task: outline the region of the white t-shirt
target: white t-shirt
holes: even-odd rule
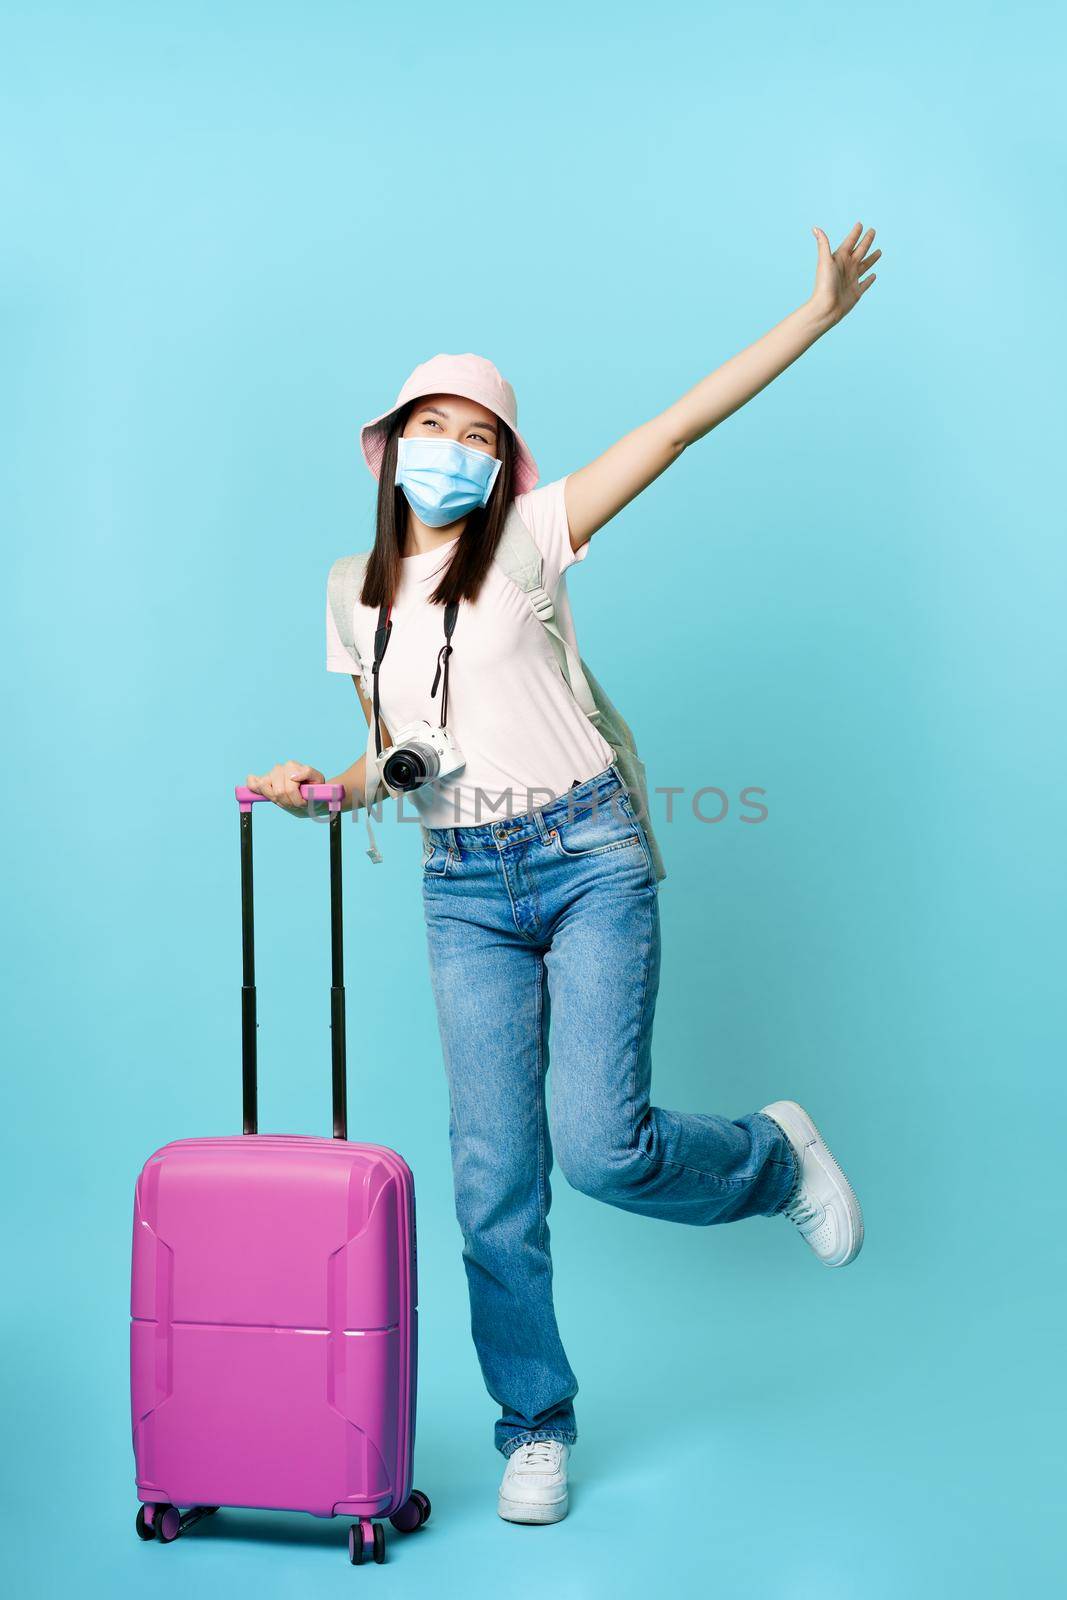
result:
[[[403,797],[427,827],[478,825],[544,805],[608,767],[614,751],[574,701],[548,636],[522,591],[493,563],[476,602],[461,601],[450,660],[448,728],[466,761],[463,770]],[[417,719],[439,724],[441,693],[430,695],[443,635],[444,608],[428,602],[452,545],[403,558],[389,644],[379,675],[382,720],[393,737]],[[564,498],[565,477],[516,497],[515,506],[542,554],[544,587],[555,600],[558,629],[578,648],[563,573],[588,553],[588,542],[576,552],[571,548]],[[377,611],[356,601],[352,632],[363,663],[361,687],[369,700]],[[343,645],[327,603],[327,669],[352,675],[360,669]]]

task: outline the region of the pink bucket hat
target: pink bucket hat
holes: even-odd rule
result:
[[[514,390],[491,361],[471,353],[461,354],[439,354],[416,367],[404,383],[393,406],[363,425],[360,434],[362,452],[373,477],[379,478],[390,419],[397,410],[409,401],[431,394],[455,394],[480,403],[504,421],[512,431],[516,445],[513,468],[514,494],[521,494],[533,488],[538,481],[539,471],[531,452],[517,429],[517,404]]]

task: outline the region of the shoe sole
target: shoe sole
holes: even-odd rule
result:
[[[545,1504],[531,1504],[509,1500],[500,1495],[498,1499],[498,1515],[505,1520],[519,1523],[540,1524],[549,1524],[563,1519],[568,1514],[568,1497],[559,1501]]]
[[[810,1115],[795,1101],[786,1100],[774,1103],[790,1112],[799,1122],[798,1136],[805,1145],[814,1144],[818,1147],[817,1156],[843,1192],[852,1230],[852,1244],[847,1254],[840,1261],[823,1261],[824,1266],[837,1267],[849,1264],[860,1252],[864,1239],[864,1225],[861,1207],[852,1187],[840,1166]]]

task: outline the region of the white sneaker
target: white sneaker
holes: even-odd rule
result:
[[[849,1264],[858,1254],[863,1243],[864,1229],[860,1205],[851,1187],[809,1115],[795,1101],[783,1100],[763,1107],[763,1112],[779,1124],[796,1152],[800,1166],[799,1182],[796,1193],[782,1214],[794,1223],[817,1257],[829,1267]]]
[[[565,1517],[568,1511],[567,1469],[569,1444],[553,1439],[539,1439],[519,1446],[509,1454],[499,1493],[498,1512],[503,1519],[515,1522],[543,1524],[555,1522]]]

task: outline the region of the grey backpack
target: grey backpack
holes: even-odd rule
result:
[[[557,626],[554,601],[543,586],[542,557],[533,538],[514,506],[510,508],[494,559],[503,572],[521,590],[550,639],[563,676],[579,706],[612,748],[614,759],[648,839],[656,878],[662,880],[667,872],[650,822],[646,773],[629,726],[590,669]],[[365,669],[353,639],[352,622],[369,552],[341,558],[331,568],[328,583],[329,602],[340,640],[359,665],[365,691],[369,689],[369,669]],[[368,810],[373,804],[378,785],[372,728],[368,732],[366,769]],[[377,861],[381,859],[371,832],[370,856]]]

